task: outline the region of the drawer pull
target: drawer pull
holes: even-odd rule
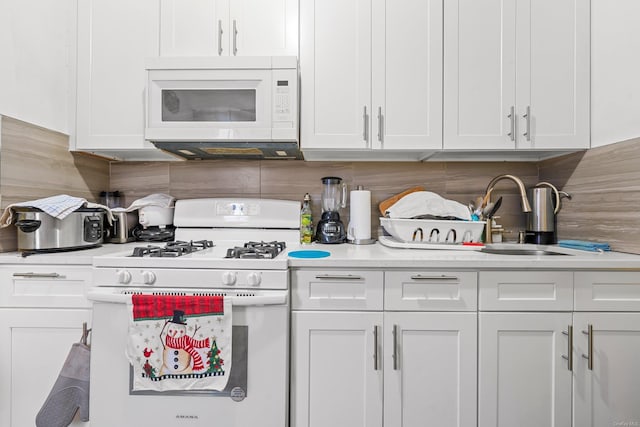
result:
[[[363,277],[355,275],[347,274],[349,275],[337,275],[326,274],[322,275],[316,275],[315,277],[316,279],[327,280],[361,280],[364,278]]]
[[[449,276],[445,275],[435,276],[424,276],[419,274],[417,275],[412,275],[411,278],[413,280],[429,280],[433,281],[446,280],[456,280],[460,279],[456,276]]]
[[[569,371],[573,371],[573,326],[569,325],[567,331],[563,331],[562,333],[567,336],[568,342],[568,352],[567,356],[563,355],[562,356],[563,359],[567,360],[567,366]]]
[[[65,277],[57,273],[37,273],[30,272],[26,273],[13,273],[13,277],[38,278],[60,278]]]

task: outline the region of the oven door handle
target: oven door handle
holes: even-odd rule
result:
[[[285,305],[287,302],[287,291],[269,291],[268,295],[247,295],[243,294],[240,296],[225,296],[225,298],[230,299],[233,306],[253,306],[276,305]],[[124,294],[111,291],[97,290],[90,290],[87,294],[88,299],[95,302],[102,302],[124,304],[131,302],[131,294]],[[201,295],[204,289],[197,292]]]

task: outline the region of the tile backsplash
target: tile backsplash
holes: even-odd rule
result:
[[[416,185],[464,204],[483,194],[489,181],[497,175],[508,173],[519,176],[528,188],[540,181],[548,181],[572,195],[572,200],[563,200],[557,226],[559,238],[608,241],[614,250],[640,254],[640,138],[540,162],[318,162],[262,160],[228,160],[173,162],[110,162],[91,156],[68,152],[68,136],[2,116],[0,131],[0,189],[2,209],[12,203],[64,193],[96,201],[100,190],[106,189],[122,191],[124,206],[146,195],[158,192],[167,193],[179,199],[186,198],[235,196],[284,199],[301,201],[307,191],[312,197],[312,209],[316,222],[320,216],[321,177],[340,176],[351,190],[361,185],[372,193],[372,236],[377,236],[380,215],[378,204],[385,199]],[[505,238],[514,241],[518,231],[525,228],[525,217],[520,208],[520,200],[515,184],[506,180],[498,183],[492,197],[503,196],[503,203],[497,215],[507,231]],[[0,251],[16,250],[15,229],[8,227],[0,230]],[[343,222],[348,223],[349,207],[340,211]]]

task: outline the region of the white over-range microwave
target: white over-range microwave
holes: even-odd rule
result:
[[[146,69],[147,75],[145,108],[145,138],[159,148],[186,159],[241,158],[301,158],[298,143],[298,70],[296,57],[160,57],[147,59]]]

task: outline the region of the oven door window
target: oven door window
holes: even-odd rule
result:
[[[255,122],[257,117],[256,96],[256,89],[162,89],[162,122]]]

